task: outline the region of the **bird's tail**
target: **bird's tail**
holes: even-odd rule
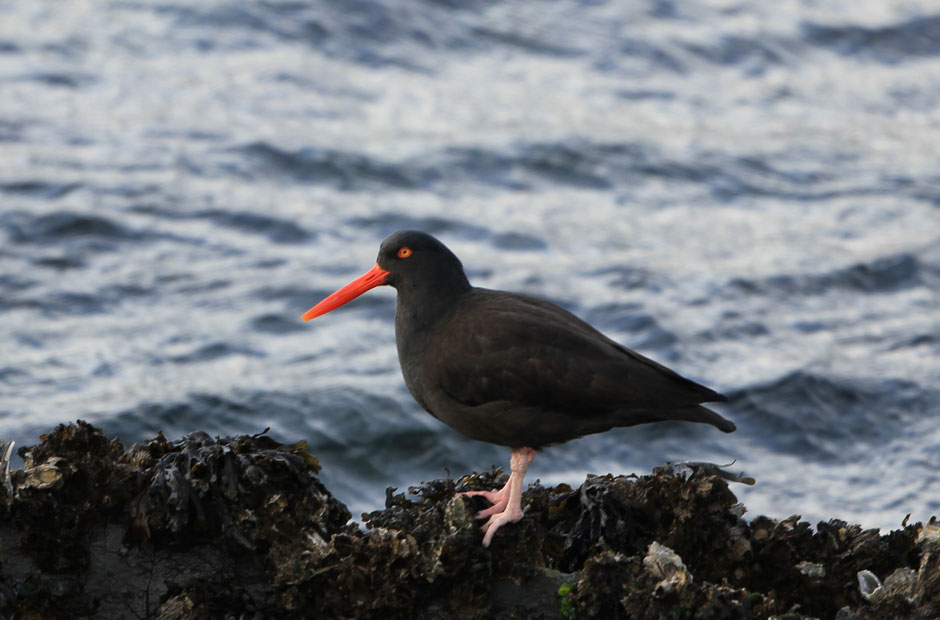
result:
[[[673,419],[699,423],[705,423],[710,424],[722,431],[728,433],[735,431],[736,427],[735,424],[713,411],[703,406],[698,406],[686,407],[670,411],[665,419]]]

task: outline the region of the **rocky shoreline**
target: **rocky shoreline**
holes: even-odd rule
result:
[[[940,619],[940,522],[908,524],[885,535],[834,519],[814,526],[794,516],[781,520],[760,516],[748,519],[725,479],[711,467],[658,468],[646,476],[589,476],[581,488],[532,486],[524,493],[525,520],[499,531],[490,549],[484,549],[473,515],[486,502],[454,496],[458,491],[497,487],[503,475],[499,470],[424,483],[401,493],[389,489],[385,509],[364,515],[359,524],[317,479],[319,464],[302,444],[284,445],[264,434],[217,439],[197,431],[175,442],[162,436],[128,447],[82,421],[57,427],[34,446],[20,449],[25,468],[4,473],[0,491],[0,615],[19,618],[492,618],[596,618],[731,619],[742,618]]]

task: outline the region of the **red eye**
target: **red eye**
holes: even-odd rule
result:
[[[400,258],[407,258],[411,256],[413,252],[412,249],[406,246],[403,246],[398,250],[397,255]]]

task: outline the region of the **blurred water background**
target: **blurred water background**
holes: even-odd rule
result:
[[[418,408],[402,385],[394,342],[394,290],[382,288],[309,325],[298,318],[310,305],[372,266],[380,240],[395,229],[419,228],[438,236],[461,257],[475,285],[532,293],[563,304],[619,341],[729,395],[720,411],[739,425],[731,436],[700,425],[667,424],[614,431],[545,450],[532,465],[531,481],[580,483],[587,472],[644,473],[670,459],[728,462],[758,478],[755,488],[734,488],[753,514],[838,517],[885,529],[940,512],[940,7],[933,1],[810,0],[468,1],[0,0],[0,436],[28,445],[56,424],[82,418],[131,443],[162,431],[171,439],[198,428],[219,435],[270,430],[280,441],[306,440],[323,465],[324,482],[356,513],[383,505],[386,488],[508,464],[508,450],[464,439]]]

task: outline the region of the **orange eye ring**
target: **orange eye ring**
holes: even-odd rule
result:
[[[400,258],[407,258],[411,256],[413,252],[413,250],[407,246],[403,246],[398,250],[397,255]]]

